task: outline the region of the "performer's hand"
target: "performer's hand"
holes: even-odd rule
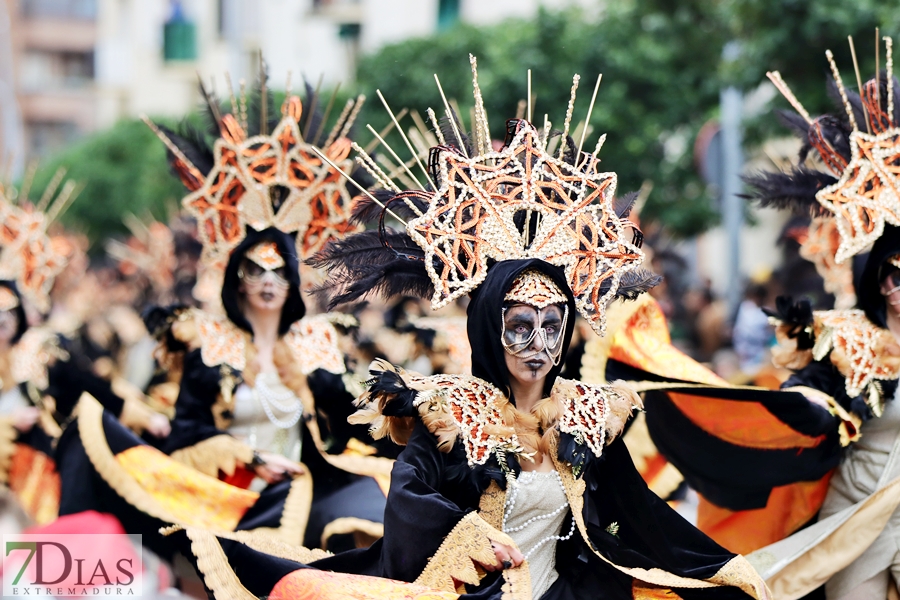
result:
[[[496,562],[490,564],[480,563],[482,567],[487,571],[494,571],[518,567],[525,561],[524,557],[519,550],[513,547],[495,542],[491,544],[495,554]]]
[[[150,418],[146,428],[146,431],[155,437],[160,438],[167,437],[171,431],[171,425],[168,418],[164,415],[155,412]]]
[[[298,475],[302,475],[305,471],[301,465],[281,455],[267,452],[260,452],[259,455],[264,463],[253,468],[257,475],[269,484],[279,482],[288,477],[292,477]]]
[[[13,426],[22,433],[26,433],[30,431],[38,420],[40,416],[40,412],[38,408],[34,407],[25,407],[17,410],[12,413]]]

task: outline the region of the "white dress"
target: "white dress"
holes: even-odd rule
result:
[[[299,419],[302,415],[302,404],[295,394],[281,383],[276,372],[264,372],[257,375],[254,389],[242,383],[235,392],[234,403],[234,418],[227,432],[246,443],[255,450],[280,454],[294,461],[300,461],[302,439],[300,435]],[[266,486],[261,479],[257,478],[250,487],[256,492]]]
[[[574,532],[574,528],[564,536],[560,535],[569,506],[562,484],[556,471],[547,472],[523,471],[518,478],[509,484],[507,491],[503,530],[510,535],[526,559],[530,574],[533,600],[538,600],[559,577],[555,568],[556,542],[561,539],[568,539]]]

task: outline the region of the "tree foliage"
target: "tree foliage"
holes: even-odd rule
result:
[[[41,164],[35,179],[32,197],[38,197],[58,168],[62,166],[67,169],[67,177],[83,185],[83,190],[62,217],[62,222],[78,231],[82,231],[95,241],[126,231],[122,218],[128,212],[141,215],[149,212],[159,219],[165,220],[184,194],[184,187],[169,173],[164,147],[149,128],[141,120],[120,121],[111,129],[86,137],[60,154]]]
[[[562,127],[573,73],[582,76],[573,122],[584,120],[597,73],[604,74],[585,147],[590,151],[600,133],[609,134],[601,154],[602,168],[618,173],[620,193],[638,189],[646,182],[653,186],[641,218],[659,220],[674,234],[687,237],[701,232],[717,221],[719,215],[706,186],[697,175],[693,160],[693,145],[700,126],[717,115],[720,88],[731,83],[749,91],[764,83],[766,70],[779,70],[812,114],[835,109],[827,97],[825,82],[830,75],[823,51],[833,49],[847,86],[856,86],[846,36],[854,35],[863,78],[870,77],[874,69],[874,27],[881,25],[883,35],[898,35],[900,3],[866,0],[619,0],[607,3],[599,18],[593,19],[576,9],[554,12],[543,10],[532,20],[511,20],[488,28],[460,24],[437,35],[395,43],[359,60],[356,88],[370,97],[355,129],[364,143],[371,138],[362,126],[384,127],[389,119],[373,92],[379,88],[396,112],[405,107],[424,113],[429,106],[442,115],[442,103],[432,75],[438,73],[447,96],[457,100],[467,125],[473,101],[468,53],[478,56],[479,79],[488,111],[493,138],[503,139],[506,118],[515,116],[518,102],[526,97],[526,69],[533,69],[534,119],[540,125],[546,112],[555,127]],[[36,182],[38,194],[59,164],[69,167],[69,176],[87,184],[82,195],[63,220],[88,232],[94,240],[122,230],[121,214],[148,210],[161,217],[185,192],[166,167],[164,148],[141,122],[127,121],[84,140],[43,165]],[[747,123],[747,143],[751,146],[772,133],[785,134],[767,109],[761,117]],[[731,40],[741,43],[738,60],[724,62],[722,48]],[[789,107],[782,98],[773,100],[772,107]],[[404,146],[398,138],[391,142],[398,150]],[[336,106],[350,93],[346,88]]]

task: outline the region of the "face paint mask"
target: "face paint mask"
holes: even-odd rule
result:
[[[900,270],[894,268],[882,279],[879,291],[886,298],[890,297],[893,293],[900,291]],[[900,302],[893,302],[887,299],[887,303],[892,306],[896,306],[900,305]]]
[[[269,281],[276,287],[280,289],[286,289],[291,286],[286,275],[286,265],[275,244],[270,242],[263,242],[250,249],[246,255],[246,259],[238,271],[238,277],[248,285],[260,286]]]
[[[502,344],[507,353],[522,359],[528,359],[544,352],[549,356],[554,365],[558,365],[562,354],[563,342],[568,316],[568,307],[549,306],[541,309],[526,305],[518,305],[510,307],[504,307],[502,317]],[[535,342],[539,339],[540,343]]]

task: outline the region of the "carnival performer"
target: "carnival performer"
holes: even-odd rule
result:
[[[596,157],[581,153],[564,131],[559,155],[546,151],[547,137],[524,119],[509,120],[503,150],[492,151],[476,76],[476,132],[464,138],[458,121],[446,121],[441,146],[433,149],[425,175],[435,183],[434,191],[397,192],[380,196],[387,209],[363,203],[359,213],[408,219],[404,233],[382,227],[332,243],[313,264],[328,266],[333,306],[375,291],[390,294],[418,293],[438,307],[470,293],[468,336],[472,351],[472,375],[420,376],[378,361],[371,369],[372,382],[353,421],[370,423],[374,437],[389,437],[406,446],[394,466],[386,509],[384,538],[370,548],[306,562],[320,570],[304,569],[300,555],[264,549],[249,536],[221,536],[189,528],[198,561],[218,597],[328,597],[328,586],[343,582],[341,593],[353,598],[358,585],[371,595],[399,579],[449,594],[467,592],[478,598],[649,598],[675,588],[680,597],[768,597],[764,584],[743,558],[727,552],[686,522],[645,486],[619,436],[640,398],[622,382],[597,387],[557,377],[579,312],[602,332],[606,302],[638,295],[659,280],[641,267],[642,254],[625,217],[629,206],[614,206],[616,174],[596,172]],[[378,576],[363,580],[326,571]]]
[[[795,370],[780,393],[760,393],[753,403],[770,414],[756,411],[742,428],[727,419],[734,407],[713,400],[701,429],[713,435],[680,432],[677,440],[671,428],[689,422],[688,413],[660,401],[655,422],[652,401],[648,399],[650,429],[658,446],[694,486],[714,492],[707,497],[720,507],[720,521],[739,525],[755,540],[753,515],[776,511],[788,517],[781,534],[748,556],[769,584],[776,598],[801,598],[824,584],[828,599],[890,598],[892,570],[898,562],[894,524],[900,499],[900,478],[895,457],[900,456],[900,435],[893,401],[900,376],[900,345],[895,334],[892,303],[897,300],[893,262],[900,251],[900,219],[892,193],[890,169],[896,168],[899,113],[894,110],[896,81],[889,70],[864,84],[861,96],[845,88],[829,51],[841,110],[812,119],[776,71],[768,75],[798,113],[782,115],[804,140],[799,164],[786,173],[766,173],[750,178],[753,198],[767,205],[811,211],[813,218],[804,254],[815,262],[830,291],[848,296],[851,259],[872,247],[856,287],[857,309],[812,311],[809,303],[779,299],[774,315],[779,346],[772,353],[777,365]],[[804,165],[811,152],[824,168]],[[738,477],[731,476],[734,463],[743,465]],[[719,463],[702,458],[719,451]],[[742,507],[735,501],[739,493],[748,497]],[[720,458],[741,455],[742,461],[725,461]],[[886,38],[889,67],[891,40]]]
[[[150,535],[163,524],[200,525],[219,531],[265,528],[269,536],[299,547],[304,540],[313,548],[340,540],[346,547],[368,544],[381,535],[385,494],[372,474],[386,482],[392,463],[362,442],[353,443],[345,417],[353,411],[352,398],[343,388],[344,361],[332,315],[307,316],[301,293],[298,258],[349,227],[349,197],[342,178],[318,157],[300,133],[319,123],[314,114],[302,119],[303,105],[298,97],[289,95],[279,114],[267,99],[264,82],[253,103],[263,106],[254,136],[240,116],[219,114],[217,101],[210,99],[210,114],[220,136],[212,148],[152,125],[171,153],[173,167],[191,191],[183,204],[198,220],[207,272],[218,284],[223,315],[182,307],[154,310],[147,327],[165,340],[169,366],[180,373],[180,387],[165,456],[127,434],[88,400],[82,402],[78,421],[83,449],[101,483],[114,491],[111,513],[136,515],[123,521],[129,531]],[[326,155],[346,167],[350,143],[343,134],[351,125],[349,107],[323,147]],[[354,427],[357,439],[368,435],[364,426]],[[328,421],[336,412],[344,418]]]
[[[0,219],[4,227],[0,244],[0,379],[2,386],[0,397],[0,481],[8,486],[31,517],[38,523],[50,522],[59,514],[73,511],[78,502],[79,487],[72,477],[68,457],[55,446],[72,421],[75,407],[82,393],[90,393],[112,414],[137,431],[145,431],[158,436],[168,433],[168,421],[135,400],[124,400],[113,392],[108,383],[76,364],[71,341],[41,323],[29,326],[28,312],[38,321],[51,310],[50,292],[56,277],[66,264],[67,242],[63,237],[51,237],[45,232],[55,216],[72,198],[76,186],[72,183],[63,184],[60,177],[47,192],[49,215],[31,208],[26,195],[16,206],[7,198],[6,191],[0,188]]]

